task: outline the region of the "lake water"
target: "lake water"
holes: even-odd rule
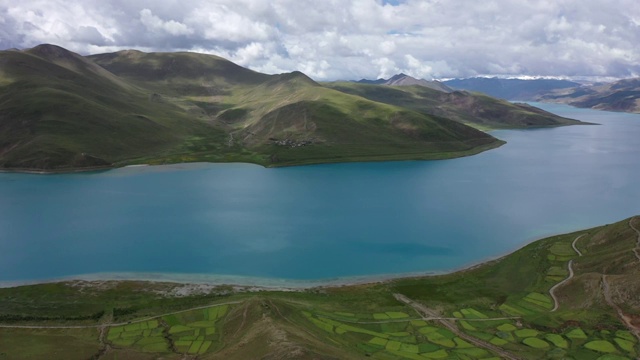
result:
[[[598,126],[575,126],[547,129],[494,131],[493,135],[508,142],[502,147],[475,156],[451,160],[334,164],[270,169],[248,164],[186,164],[152,167],[133,167],[93,173],[50,175],[0,173],[0,282],[9,283],[89,275],[93,277],[114,278],[124,277],[167,278],[214,279],[244,283],[279,283],[277,279],[308,280],[452,270],[512,251],[537,238],[617,221],[640,213],[640,115],[594,111],[549,104],[535,104],[560,115],[602,124]]]

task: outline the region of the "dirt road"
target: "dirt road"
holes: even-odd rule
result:
[[[554,306],[551,312],[553,312],[557,310],[559,306],[559,302],[554,292],[561,286],[573,278],[574,272],[572,267],[573,263],[573,259],[568,262],[568,268],[569,274],[567,278],[553,286],[549,291],[549,294],[552,298],[554,302]],[[579,239],[587,234],[582,234],[574,239],[572,243],[572,247],[579,257],[583,254],[577,249],[576,244]]]
[[[423,320],[429,320],[436,321],[461,338],[468,342],[477,346],[478,347],[486,349],[507,359],[511,359],[516,360],[521,359],[499,347],[469,335],[459,330],[457,326],[451,321],[443,318],[435,311],[419,303],[412,300],[404,295],[395,293],[394,296],[397,300],[410,306],[423,317]]]

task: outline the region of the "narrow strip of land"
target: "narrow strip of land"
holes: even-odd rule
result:
[[[484,348],[507,359],[518,360],[519,358],[501,348],[482,340],[469,335],[459,330],[457,326],[451,321],[441,318],[438,313],[415,301],[401,294],[394,294],[394,296],[397,300],[406,304],[413,308],[417,313],[421,315],[423,320],[435,320],[461,338],[479,347]]]
[[[568,263],[568,268],[569,274],[567,278],[553,286],[549,291],[549,294],[552,298],[554,302],[554,306],[551,312],[555,312],[559,306],[559,302],[555,293],[556,289],[563,285],[574,277],[574,272],[572,267],[573,263],[573,258]],[[576,244],[579,239],[587,234],[582,234],[574,239],[572,243],[572,247],[579,257],[583,254],[577,249]]]
[[[245,301],[233,301],[231,302],[219,303],[195,307],[183,310],[152,316],[140,319],[119,323],[105,323],[93,325],[53,325],[49,326],[45,325],[14,325],[0,324],[0,328],[32,329],[83,329],[104,328],[113,327],[145,322],[163,317],[182,313],[197,310],[220,306],[227,305],[240,304]]]
[[[640,230],[637,229],[632,223],[632,221],[636,218],[631,218],[629,221],[629,225],[637,234],[637,240],[636,247],[632,250],[634,253],[637,259],[640,261]]]

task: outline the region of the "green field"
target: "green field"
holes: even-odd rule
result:
[[[166,353],[173,347],[177,352],[187,354],[203,354],[218,343],[220,331],[216,329],[216,323],[228,312],[228,305],[221,305],[204,309],[176,314],[162,317],[158,320],[152,320],[144,322],[135,322],[129,325],[109,327],[107,341],[115,347],[132,347],[143,352]]]

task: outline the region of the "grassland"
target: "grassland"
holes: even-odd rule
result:
[[[0,359],[150,359],[154,358],[243,359],[261,358],[332,359],[354,359],[368,357],[379,359],[490,359],[503,358],[526,359],[635,359],[640,353],[636,321],[640,318],[640,285],[637,281],[640,270],[635,253],[638,235],[630,225],[640,226],[640,219],[632,218],[613,224],[536,241],[507,256],[460,272],[439,276],[400,279],[372,284],[309,289],[287,292],[263,290],[259,292],[239,291],[227,286],[212,287],[206,291],[183,291],[200,288],[186,284],[135,282],[65,282],[0,289]],[[573,261],[575,276],[557,289],[558,311],[550,311],[553,305],[549,292],[553,286],[567,277],[566,265]],[[602,275],[608,278],[608,288],[602,285]],[[631,325],[624,322],[621,316],[633,319]],[[621,313],[607,301],[608,296]],[[572,247],[574,241],[582,257]],[[411,302],[398,301],[402,296]]]

